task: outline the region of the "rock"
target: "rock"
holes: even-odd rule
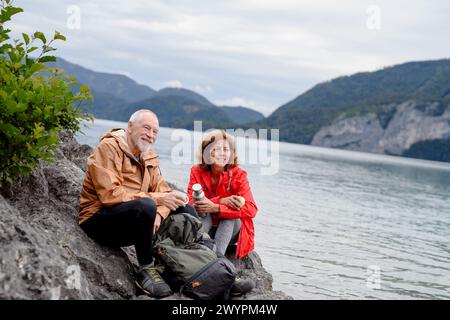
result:
[[[254,251],[252,251],[242,260],[235,259],[233,253],[226,255],[233,263],[236,267],[238,272],[238,278],[246,279],[250,279],[254,281],[256,285],[255,289],[244,296],[234,299],[245,300],[280,300],[293,299],[280,291],[273,291],[272,288],[273,279],[272,275],[265,270],[258,254]]]
[[[71,215],[64,216],[64,211],[52,210],[50,204],[47,209],[42,211],[49,216],[27,219],[4,198],[0,195],[0,209],[1,213],[0,226],[1,233],[0,238],[1,253],[0,264],[0,299],[87,299],[104,298],[108,299],[127,298],[134,289],[129,272],[126,272],[128,264],[124,253],[101,247],[89,240],[75,223]],[[123,279],[122,283],[117,283],[117,279]]]
[[[61,144],[59,149],[54,150],[56,160],[52,163],[40,163],[28,177],[18,179],[11,184],[3,184],[0,189],[0,299],[135,299],[139,300],[152,299],[138,293],[134,284],[134,274],[137,262],[133,246],[116,250],[99,245],[88,237],[78,225],[78,214],[79,192],[83,182],[86,159],[93,149],[87,145],[80,146],[69,132],[60,134]],[[284,299],[288,298],[284,293],[272,291],[272,276],[263,268],[257,253],[252,253],[243,261],[233,261],[238,267],[240,277],[250,277],[258,283],[254,291],[243,298],[248,299]],[[186,299],[186,297],[176,294],[164,299]]]
[[[87,157],[92,153],[93,149],[92,147],[86,144],[80,146],[74,137],[72,132],[68,131],[64,131],[59,134],[59,137],[61,142],[59,150],[61,151],[64,157],[76,164],[78,167],[84,171],[86,170],[87,162]]]
[[[329,126],[321,128],[315,135],[311,143],[313,145],[326,147],[339,148],[357,151],[400,155],[414,144],[418,142],[439,139],[446,139],[450,137],[450,105],[446,106],[439,102],[427,103],[420,103],[413,101],[408,101],[397,105],[392,105],[382,106],[393,112],[388,112],[388,116],[386,120],[382,116],[371,113],[349,117],[342,116]]]

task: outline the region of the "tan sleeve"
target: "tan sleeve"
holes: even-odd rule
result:
[[[172,188],[168,184],[164,178],[160,173],[159,167],[152,167],[150,173],[152,176],[152,183],[150,186],[149,194],[152,199],[156,202],[157,206],[157,210],[158,214],[160,214],[163,219],[167,218],[170,212],[170,209],[166,207],[159,204],[159,199],[167,193],[172,191]]]
[[[106,142],[101,142],[95,149],[93,153],[88,160],[88,165],[87,169],[91,178],[100,202],[105,206],[112,206],[121,203],[141,198],[150,198],[149,194],[145,192],[131,193],[126,190],[122,185],[123,178],[121,174],[122,170],[122,161],[123,153],[117,150],[113,145]]]

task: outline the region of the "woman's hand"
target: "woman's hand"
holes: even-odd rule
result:
[[[241,202],[238,196],[233,195],[228,197],[220,199],[220,203],[226,205],[232,209],[235,210],[240,210],[241,206]]]
[[[199,200],[194,203],[194,206],[198,214],[199,213],[203,214],[208,213],[216,213],[220,211],[220,207],[219,205],[214,203],[210,200],[208,198],[204,197],[203,199]]]

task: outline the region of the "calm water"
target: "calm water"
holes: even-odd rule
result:
[[[297,299],[450,299],[450,164],[441,163],[283,143],[279,143],[279,171],[273,175],[261,175],[261,165],[255,164],[242,165],[248,171],[250,183],[260,212],[255,219],[256,239],[256,250],[260,255],[266,268],[274,276],[274,289],[283,291]],[[190,164],[175,164],[170,154],[180,146],[179,140],[171,141],[174,129],[162,128],[154,149],[160,154],[162,174],[169,180],[185,188],[189,178]],[[84,130],[85,134],[77,137],[80,142],[95,145],[102,133],[113,127],[126,127],[125,123],[97,120],[95,124]]]

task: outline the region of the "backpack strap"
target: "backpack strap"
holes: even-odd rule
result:
[[[197,241],[198,239],[198,231],[192,220],[193,217],[186,213],[181,213],[189,223],[191,225],[191,229],[193,233],[194,239],[194,241]]]

